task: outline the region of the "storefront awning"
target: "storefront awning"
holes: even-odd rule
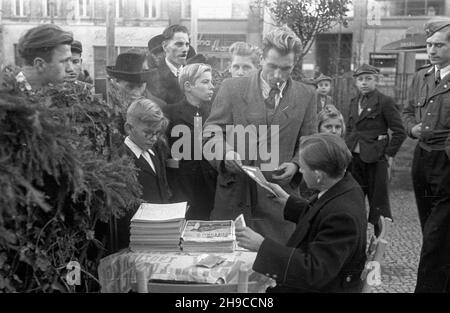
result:
[[[426,38],[425,34],[411,34],[413,35],[409,35],[405,38],[390,43],[382,47],[381,50],[385,50],[406,51],[421,51],[426,50]]]

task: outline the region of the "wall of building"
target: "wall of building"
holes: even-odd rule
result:
[[[71,0],[54,0],[56,4],[55,16],[51,19],[48,15],[44,16],[45,11],[42,0],[23,0],[25,16],[15,16],[13,12],[14,0],[0,0],[3,9],[2,28],[3,41],[0,41],[0,48],[2,52],[3,63],[15,63],[15,57],[14,44],[18,43],[19,37],[29,29],[40,24],[53,22],[61,27],[74,33],[74,38],[82,42],[83,46],[83,64],[90,73],[94,74],[95,47],[106,46],[106,1],[91,0],[90,17],[78,17],[75,9],[78,2]],[[182,8],[185,0],[160,0],[160,16],[156,19],[145,18],[142,8],[144,0],[126,0],[121,16],[116,19],[115,30],[116,34],[115,41],[116,46],[127,47],[146,47],[149,39],[161,33],[169,24],[180,23],[190,29],[190,19],[182,16],[184,13]],[[229,35],[233,38],[238,38],[257,45],[261,45],[263,24],[260,12],[248,10],[248,14],[241,9],[242,3],[238,3],[234,0],[227,0],[233,2],[232,11],[226,14],[232,15],[233,19],[198,19],[198,34],[216,34],[219,41]],[[219,44],[216,48],[215,55],[223,56],[227,54],[228,43]],[[246,19],[241,16],[247,14]]]

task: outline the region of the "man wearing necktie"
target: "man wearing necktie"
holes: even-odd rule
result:
[[[392,218],[390,206],[388,185],[390,168],[394,157],[407,137],[403,126],[399,109],[393,99],[383,94],[376,89],[378,79],[379,69],[364,63],[354,74],[359,95],[351,100],[349,116],[347,126],[346,142],[353,155],[353,159],[349,169],[362,188],[368,199],[370,209],[368,221],[374,226],[375,235],[379,236],[378,222],[380,216]],[[387,134],[390,129],[393,135]]]
[[[427,52],[431,64],[419,70],[414,76],[412,84],[409,89],[408,102],[403,111],[403,118],[408,134],[411,138],[418,139],[418,143],[415,149],[412,167],[412,175],[414,190],[423,236],[423,242],[419,265],[416,292],[450,292],[450,145],[450,19],[440,17],[428,21],[425,25]]]
[[[253,182],[240,167],[244,165],[260,167],[267,179],[280,185],[291,194],[299,194],[298,188],[300,180],[296,181],[293,177],[299,170],[298,158],[300,137],[317,132],[317,114],[315,93],[312,87],[291,79],[290,75],[302,50],[301,40],[288,28],[276,28],[265,36],[263,43],[263,56],[261,62],[261,70],[252,72],[249,76],[232,78],[224,81],[214,101],[209,118],[205,124],[203,134],[206,142],[209,146],[216,145],[224,147],[223,152],[219,159],[210,162],[218,171],[216,195],[214,208],[211,214],[211,219],[235,219],[242,212],[249,227],[284,244],[294,229],[294,224],[284,220],[282,208],[268,199],[268,192]],[[234,135],[226,132],[229,126],[242,126],[248,129],[255,126],[257,139],[252,141],[250,135],[240,148],[238,142],[230,139]],[[261,155],[261,151],[276,145],[276,149],[271,150],[270,160]],[[261,138],[261,129],[273,129],[274,133]],[[218,127],[223,131],[214,131]]]

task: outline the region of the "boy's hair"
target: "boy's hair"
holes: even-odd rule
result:
[[[251,60],[254,66],[257,67],[259,66],[262,53],[261,49],[256,46],[254,46],[245,42],[235,42],[230,46],[229,50],[231,57],[237,56],[250,57]]]
[[[205,72],[211,72],[212,70],[210,65],[202,63],[193,63],[195,64],[190,64],[185,66],[182,70],[179,77],[179,85],[182,91],[185,92],[185,83],[188,82],[193,85],[194,85],[196,80]]]
[[[323,110],[318,113],[318,132],[320,132],[320,128],[323,123],[327,120],[332,119],[337,119],[341,122],[342,128],[342,132],[341,137],[344,138],[346,130],[346,127],[344,118],[340,111],[333,105],[329,104],[325,106]]]
[[[141,123],[154,126],[160,129],[163,134],[167,128],[168,124],[168,120],[164,115],[162,111],[159,106],[150,100],[142,97],[136,100],[131,103],[127,110],[126,117],[126,123],[132,125],[137,123]]]
[[[306,164],[313,170],[320,170],[324,172],[332,178],[338,178],[344,175],[346,170],[352,159],[352,155],[343,139],[333,134],[327,133],[319,133],[313,135],[302,137],[300,143],[300,155]]]
[[[292,30],[285,26],[283,27],[278,27],[267,33],[263,40],[263,55],[265,58],[269,50],[273,48],[283,55],[286,55],[293,52],[295,56],[295,61],[300,56],[303,48],[302,43],[300,39]]]

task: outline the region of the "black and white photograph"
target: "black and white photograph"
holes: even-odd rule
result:
[[[166,294],[149,298],[172,311],[265,311],[286,310],[300,300],[285,294],[370,294],[450,293],[450,0],[0,0],[0,293],[50,294]]]

